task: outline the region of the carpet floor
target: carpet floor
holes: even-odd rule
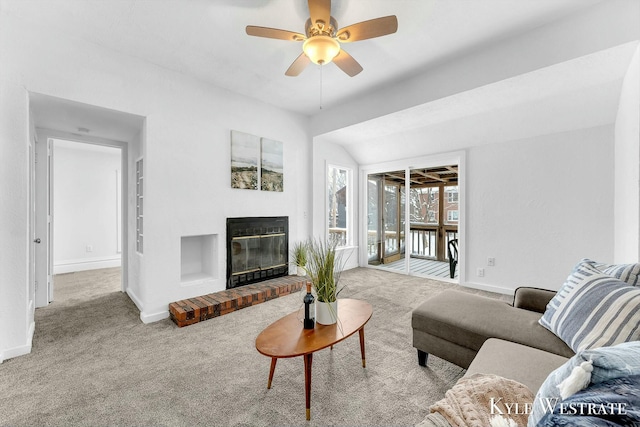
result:
[[[333,350],[326,349],[314,354],[311,402],[311,421],[305,421],[303,358],[279,359],[271,390],[266,388],[270,359],[255,351],[255,337],[269,324],[287,314],[301,308],[302,293],[297,293],[180,329],[168,319],[146,325],[140,322],[138,310],[125,293],[119,292],[120,281],[118,268],[56,276],[56,302],[36,310],[36,327],[31,354],[7,360],[0,365],[0,426],[170,426],[414,426],[427,415],[429,406],[443,397],[445,392],[464,374],[464,370],[434,356],[430,356],[428,367],[420,368],[411,337],[411,311],[423,301],[445,289],[456,288],[469,292],[490,295],[486,292],[464,289],[452,284],[365,268],[359,268],[342,273],[342,283],[347,286],[340,296],[365,300],[373,305],[373,316],[365,328],[367,367],[362,369],[357,334],[336,345]]]

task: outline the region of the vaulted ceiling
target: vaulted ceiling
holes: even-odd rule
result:
[[[288,77],[283,74],[301,51],[301,43],[251,37],[244,32],[247,24],[286,29],[304,33],[304,26],[309,14],[306,0],[71,0],[2,0],[2,12],[20,17],[45,34],[60,33],[88,40],[99,46],[139,58],[283,108],[309,115],[319,114],[321,103],[325,110],[404,78],[420,73],[434,65],[553,21],[592,5],[600,0],[477,0],[332,0],[332,13],[340,27],[385,15],[397,15],[399,24],[398,32],[392,35],[348,44],[344,47],[365,69],[355,77],[349,77],[332,64],[308,67],[299,77]]]
[[[609,2],[591,0],[332,0],[332,14],[340,27],[386,15],[397,15],[399,31],[390,35],[342,46],[363,66],[364,71],[350,78],[333,64],[310,66],[297,77],[287,77],[284,73],[301,51],[301,43],[247,36],[246,25],[256,25],[302,32],[309,14],[307,0],[0,0],[0,11],[49,37],[69,37],[83,39],[95,44],[97,49],[108,49],[155,64],[272,105],[311,117],[313,136],[345,146],[357,161],[366,163],[385,149],[385,136],[396,135],[395,141],[411,140],[411,132],[427,127],[430,136],[443,147],[433,147],[430,151],[447,150],[468,142],[472,132],[482,141],[525,137],[533,133],[561,131],[565,128],[611,122],[611,112],[619,94],[620,82],[633,47],[611,54],[586,50],[587,58],[552,58],[558,40],[529,40],[526,35]],[[516,39],[528,41],[526,48],[533,47],[551,58],[547,63],[522,64],[522,71],[508,73],[519,66],[505,62],[506,76],[488,84],[477,79],[474,69],[458,68],[456,74],[437,75],[432,81],[445,78],[477,81],[476,86],[448,91],[428,82],[434,70],[446,70],[447,64],[473,57]],[[584,29],[593,37],[616,29],[616,22],[605,22],[609,26]],[[424,90],[413,90],[402,82],[420,81]],[[520,123],[533,112],[540,117],[536,122]],[[558,116],[570,124],[557,125]],[[395,157],[407,156],[401,149]]]

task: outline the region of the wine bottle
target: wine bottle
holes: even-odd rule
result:
[[[303,299],[304,304],[305,308],[304,329],[314,329],[315,323],[315,299],[311,292],[311,283],[307,281],[307,292]]]

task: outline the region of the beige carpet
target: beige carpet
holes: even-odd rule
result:
[[[279,360],[271,390],[266,389],[270,361],[255,350],[254,339],[263,328],[301,305],[302,294],[298,293],[187,327],[178,329],[169,319],[147,325],[141,324],[136,306],[119,289],[119,272],[115,269],[56,276],[56,303],[36,311],[36,330],[31,354],[0,363],[0,426],[103,426],[325,426],[413,426],[425,417],[431,404],[440,399],[464,372],[461,368],[432,356],[426,369],[419,367],[415,350],[411,343],[410,311],[424,300],[455,285],[370,269],[360,268],[343,273],[342,280],[348,286],[341,296],[367,300],[374,306],[374,315],[366,327],[367,369],[361,367],[357,335],[314,355],[313,366],[311,422],[305,421],[303,362],[301,358]]]

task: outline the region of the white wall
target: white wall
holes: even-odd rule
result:
[[[117,174],[121,172],[121,156],[120,149],[88,144],[54,140],[53,197],[54,238],[53,253],[54,274],[73,272],[99,268],[116,267],[121,265],[121,250],[118,246],[119,234],[118,224],[120,216],[119,205],[117,199],[120,194],[117,188],[119,184]]]
[[[29,307],[30,296],[28,290],[28,260],[30,240],[28,230],[28,196],[29,192],[28,172],[29,168],[28,143],[29,134],[28,115],[28,98],[26,90],[20,86],[5,84],[5,80],[0,80],[0,160],[3,164],[0,168],[0,251],[0,362],[5,359],[28,353],[31,349],[31,339],[33,332],[33,315]],[[7,64],[0,44],[0,63]],[[3,25],[0,21],[0,32]]]
[[[526,285],[558,290],[573,267],[581,258],[587,257],[604,262],[613,262],[613,151],[614,137],[613,125],[593,128],[532,138],[526,140],[475,147],[468,150],[467,162],[466,215],[467,246],[465,252],[467,285],[508,293],[518,287]],[[495,257],[495,267],[487,266],[487,257]],[[481,267],[485,269],[485,277],[477,277],[476,270]]]
[[[640,258],[640,112],[640,47],[638,47],[627,71],[622,87],[615,127],[615,242],[614,259],[616,263],[636,263]]]
[[[464,157],[454,152],[429,154],[425,145],[423,156],[363,167],[363,173],[456,163],[460,161],[461,190],[460,253],[460,285],[510,294],[519,286],[535,286],[554,290],[560,287],[575,264],[582,258],[587,257],[604,262],[613,262],[613,182],[614,168],[613,155],[614,135],[613,124],[574,131],[557,133],[520,140],[494,143],[467,148]],[[487,266],[487,257],[495,257],[495,266]],[[477,268],[484,268],[485,277],[478,277]]]
[[[272,107],[185,76],[62,34],[49,34],[44,38],[13,17],[2,14],[0,18],[0,61],[4,69],[0,79],[0,139],[2,143],[2,220],[0,224],[0,250],[2,254],[0,274],[0,360],[29,351],[31,321],[28,315],[27,250],[28,92],[30,91],[146,117],[142,153],[145,159],[145,251],[143,255],[130,254],[138,259],[139,271],[133,271],[127,291],[141,311],[142,321],[157,320],[168,316],[168,304],[172,301],[225,289],[225,220],[232,216],[290,216],[291,241],[299,240],[311,234],[310,160],[311,148],[308,118]],[[230,189],[230,150],[229,133],[233,129],[284,142],[284,193],[273,193]],[[184,287],[180,281],[180,240],[183,235],[217,234],[218,276]],[[129,206],[133,210],[133,199],[129,193]]]

